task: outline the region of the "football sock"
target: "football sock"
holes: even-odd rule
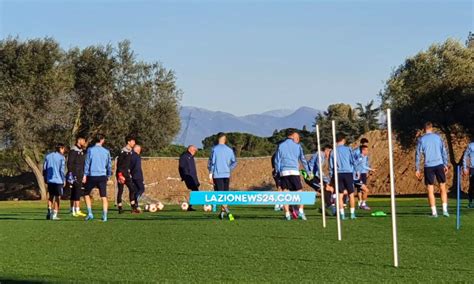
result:
[[[355,213],[355,208],[350,208],[350,213],[353,214]]]
[[[437,211],[436,206],[432,206],[431,208],[432,212],[432,215],[437,215]]]
[[[56,218],[58,213],[56,210],[53,210],[53,218]]]
[[[442,204],[443,212],[447,212],[448,210],[448,204],[446,203],[444,203]]]
[[[92,212],[92,208],[91,207],[87,207],[87,211],[89,215],[93,215]]]
[[[285,212],[285,217],[289,217],[290,216],[290,212]]]
[[[303,208],[299,208],[299,214],[304,214],[304,212]]]
[[[103,217],[103,218],[107,219],[107,211],[104,210],[102,215]]]
[[[344,215],[344,209],[340,209],[340,214],[343,215]]]

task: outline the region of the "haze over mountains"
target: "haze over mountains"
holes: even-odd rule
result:
[[[202,140],[211,135],[221,132],[245,132],[264,137],[271,136],[275,129],[294,128],[302,128],[305,124],[308,129],[313,129],[313,125],[316,115],[321,111],[308,107],[302,107],[296,110],[285,109],[268,111],[260,114],[254,114],[243,116],[237,116],[229,113],[218,111],[212,111],[201,108],[184,106],[180,109],[181,127],[180,132],[175,140],[175,144],[186,145],[193,144],[202,148]]]

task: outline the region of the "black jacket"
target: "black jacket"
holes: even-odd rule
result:
[[[184,180],[191,178],[196,183],[194,184],[199,184],[199,180],[198,180],[196,167],[194,157],[192,154],[187,151],[183,153],[182,153],[179,159],[179,171],[180,177]]]
[[[142,181],[144,180],[141,162],[141,156],[136,153],[132,151],[130,166],[130,173],[132,177],[133,180]]]
[[[132,155],[132,150],[129,149],[125,147],[123,148],[122,148],[121,152],[117,160],[117,169],[116,173],[117,175],[120,171],[122,173],[124,177],[129,178],[130,176],[130,166]]]
[[[78,180],[82,180],[84,173],[85,159],[86,155],[84,151],[76,146],[73,146],[70,150],[68,154],[67,163],[67,167],[68,173],[71,172],[77,179]]]

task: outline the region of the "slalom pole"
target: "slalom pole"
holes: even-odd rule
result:
[[[456,229],[459,230],[460,230],[461,224],[461,218],[460,214],[461,200],[460,196],[461,194],[461,177],[460,177],[462,169],[461,166],[457,166],[457,199],[456,218]]]
[[[340,241],[342,240],[341,223],[340,217],[339,202],[340,204],[339,197],[339,188],[338,181],[337,160],[337,150],[336,133],[335,122],[336,121],[332,120],[332,124],[333,144],[333,167],[334,173],[333,171],[334,178],[336,197],[336,205],[337,211],[336,209],[337,228],[338,240]]]
[[[391,111],[392,109],[387,109],[387,121],[388,131],[389,153],[390,179],[390,184],[391,206],[392,225],[393,247],[394,267],[399,267],[398,248],[397,231],[396,216],[395,195],[394,172],[393,152],[392,135]]]
[[[324,228],[326,228],[326,210],[325,201],[324,194],[325,196],[324,190],[325,192],[324,188],[323,175],[324,177],[322,166],[321,153],[320,138],[319,125],[316,125],[317,146],[318,156],[319,177],[320,179],[321,200],[322,211],[323,227]]]

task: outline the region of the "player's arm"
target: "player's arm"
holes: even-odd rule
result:
[[[90,176],[90,165],[91,161],[90,156],[90,149],[88,149],[85,160],[84,167],[84,172],[83,183],[86,183],[87,176]]]
[[[449,171],[448,170],[448,154],[444,141],[442,141],[441,151],[442,155],[443,163],[445,168],[445,172]]]
[[[213,174],[215,166],[215,158],[214,147],[211,151],[211,153],[208,162],[209,179],[212,185],[213,182]]]
[[[48,162],[48,158],[47,156],[43,164],[43,174],[44,182],[47,183],[47,172]]]
[[[332,178],[334,174],[334,150],[332,150],[330,154],[329,161],[329,177]]]
[[[468,160],[472,154],[471,150],[469,146],[468,144],[468,146],[464,152],[463,157],[463,167],[464,173],[466,176],[469,172],[468,171]],[[471,164],[470,166],[472,167],[473,165]]]
[[[233,151],[232,152],[230,162],[230,166],[229,166],[231,171],[234,170],[237,165],[237,162],[236,157]]]
[[[60,173],[63,184],[65,185],[65,180],[66,182],[65,175],[65,165],[66,167],[65,158],[63,157],[61,158],[60,167]]]
[[[421,157],[422,151],[422,144],[421,137],[418,141],[418,142],[415,155],[415,159],[416,173],[416,177],[419,179],[421,179],[420,164]]]
[[[110,152],[107,152],[107,162],[106,166],[107,176],[108,178],[112,176],[112,164]]]
[[[280,153],[280,149],[278,148],[275,155],[274,160],[275,170],[275,172],[278,176],[280,173],[280,159],[281,161]]]
[[[311,176],[313,175],[309,168],[308,163],[305,157],[303,149],[301,146],[302,145],[299,145],[300,151],[300,157],[299,157],[304,169],[305,169],[308,174],[310,179],[314,178]]]

